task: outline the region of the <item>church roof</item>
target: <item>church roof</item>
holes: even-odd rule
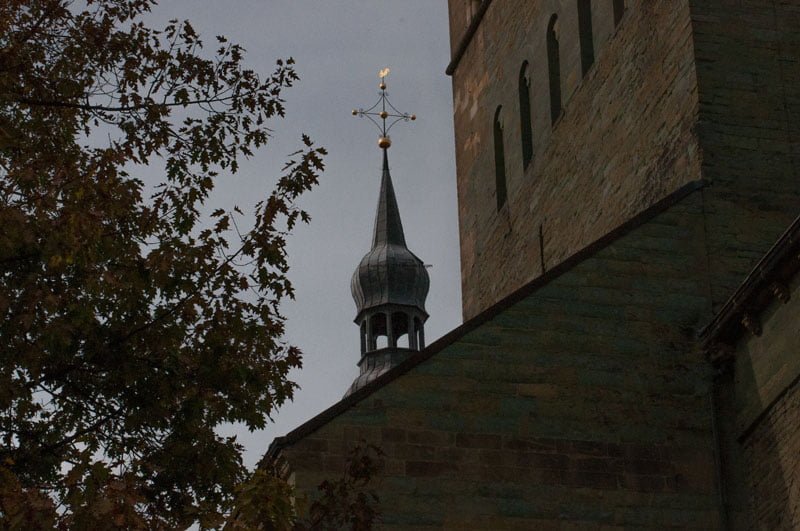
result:
[[[424,349],[354,392],[284,436],[274,439],[262,461],[269,462],[274,461],[279,455],[282,449],[290,446],[314,432],[362,400],[432,357],[467,334],[488,322],[512,306],[528,297],[541,288],[566,273],[622,237],[643,225],[697,191],[706,186],[706,180],[698,180],[685,185],[565,260],[555,267],[541,275],[481,313],[450,332]]]

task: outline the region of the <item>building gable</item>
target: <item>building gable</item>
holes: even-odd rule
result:
[[[270,457],[286,459],[301,490],[309,491],[327,476],[339,472],[348,449],[362,440],[379,445],[387,456],[377,490],[384,504],[383,527],[479,528],[540,526],[566,520],[598,524],[714,527],[718,520],[711,413],[708,404],[708,365],[694,347],[694,333],[708,318],[708,288],[701,272],[705,266],[701,194],[696,191],[610,243],[467,332],[424,361],[381,384],[333,418],[274,446]]]

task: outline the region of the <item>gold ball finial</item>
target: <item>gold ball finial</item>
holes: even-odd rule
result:
[[[358,111],[355,109],[354,108],[351,112],[353,116],[357,116],[358,115]]]
[[[415,121],[416,119],[416,115],[414,114],[413,113],[410,117],[411,121]]]
[[[389,137],[383,136],[381,136],[378,141],[378,144],[379,148],[384,149],[388,149],[391,145],[391,141]]]
[[[379,114],[380,118],[384,119],[385,120],[388,116],[388,112],[386,111],[381,111]]]
[[[381,90],[385,90],[387,87],[386,83],[382,81],[379,85],[379,87]]]

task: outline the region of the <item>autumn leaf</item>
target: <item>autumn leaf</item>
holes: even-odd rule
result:
[[[188,22],[174,21],[159,29],[144,22],[155,0],[7,0],[0,3],[0,227],[0,344],[0,464],[0,528],[102,528],[112,524],[131,528],[168,529],[191,526],[214,527],[232,510],[238,486],[249,479],[237,442],[216,435],[216,426],[238,421],[252,429],[263,427],[276,407],[292,398],[295,387],[287,373],[301,364],[300,351],[285,342],[280,302],[294,292],[288,277],[287,232],[297,220],[309,220],[296,202],[317,184],[325,151],[304,134],[275,184],[254,206],[251,219],[239,207],[207,204],[212,192],[237,171],[241,161],[268,144],[277,119],[285,113],[284,91],[299,80],[292,59],[277,61],[274,71],[260,74],[246,66],[244,49],[223,37],[214,38],[215,51],[205,52],[201,37]],[[160,169],[161,182],[145,189],[144,169],[150,175]],[[291,510],[281,505],[281,520],[291,519]]]

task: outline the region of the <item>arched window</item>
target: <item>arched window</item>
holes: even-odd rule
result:
[[[392,321],[392,337],[395,344],[389,346],[394,346],[404,348],[410,348],[409,316],[402,312],[394,312],[391,317]]]
[[[555,123],[559,117],[562,109],[561,89],[560,55],[558,33],[558,16],[554,14],[551,18],[548,26],[547,35],[547,46],[549,78],[551,117],[551,123]]]
[[[613,0],[613,4],[614,26],[618,25],[623,16],[626,9],[626,4],[625,0]]]
[[[505,203],[507,197],[506,184],[505,163],[503,133],[503,126],[501,116],[502,106],[498,106],[494,118],[494,122],[493,126],[494,134],[495,166],[496,172],[496,188],[497,208],[498,212]]]
[[[533,157],[533,136],[531,120],[530,91],[530,80],[529,65],[526,60],[522,65],[519,75],[518,85],[522,149],[523,161],[523,166],[526,170]]]
[[[594,49],[593,38],[592,21],[591,0],[577,0],[579,34],[581,58],[582,75],[586,74],[594,62]]]
[[[373,351],[379,349],[389,347],[389,342],[387,322],[386,314],[382,313],[377,313],[370,318],[370,327],[371,337],[369,338],[368,351]]]

